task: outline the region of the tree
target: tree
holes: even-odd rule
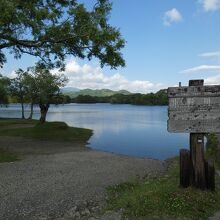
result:
[[[21,104],[22,110],[22,119],[25,119],[24,110],[24,105],[25,97],[27,93],[27,88],[25,84],[25,75],[26,73],[21,69],[20,69],[16,71],[16,75],[17,75],[15,78],[11,79],[10,88],[10,92],[12,97],[16,97]]]
[[[64,87],[68,80],[67,79],[64,74],[53,74],[47,69],[42,67],[42,66],[38,66],[33,69],[32,70],[35,78],[36,86],[37,90],[36,91],[35,98],[36,96],[36,101],[39,105],[41,114],[40,121],[43,124],[46,120],[46,116],[51,103],[53,103],[58,99],[61,97],[60,88]]]
[[[14,0],[0,0],[0,65],[2,66],[6,61],[5,49],[9,49],[15,58],[19,58],[24,54],[28,54],[40,58],[40,62],[46,63],[48,68],[64,68],[64,60],[67,55],[72,55],[76,57],[92,59],[94,56],[100,60],[101,66],[108,65],[113,68],[126,65],[121,55],[120,50],[124,47],[125,43],[118,29],[109,25],[108,20],[112,6],[108,0],[98,0],[90,12],[84,5],[77,2],[77,0],[34,0],[30,1]]]
[[[31,70],[31,68],[27,68],[29,69],[24,73],[24,78],[23,83],[26,89],[26,96],[28,100],[30,103],[30,114],[28,118],[28,119],[32,119],[33,115],[33,109],[34,105],[37,101],[37,90],[38,92],[37,83],[35,77]]]
[[[8,86],[9,88],[10,81],[7,77],[3,77],[0,73],[0,105],[3,104],[7,104],[8,102]]]

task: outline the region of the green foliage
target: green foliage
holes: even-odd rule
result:
[[[100,97],[112,96],[116,94],[122,94],[127,95],[131,94],[131,93],[125,90],[115,91],[114,91],[107,89],[94,90],[90,89],[83,89],[83,90],[72,92],[65,92],[64,94],[68,95],[72,98],[75,98],[79,96],[79,95],[83,96]]]
[[[9,152],[5,150],[0,149],[0,163],[7,162],[11,162],[16,161],[18,160],[18,156],[16,154]]]
[[[0,67],[6,62],[5,48],[13,54],[15,58],[19,58],[24,54],[28,54],[39,58],[49,68],[59,67],[64,68],[64,60],[67,55],[71,55],[75,57],[92,59],[94,56],[100,60],[101,66],[108,65],[114,68],[125,65],[120,50],[124,47],[125,42],[117,28],[113,27],[107,22],[112,8],[108,0],[97,0],[92,10],[88,10],[84,5],[76,0],[34,0],[30,1],[12,0],[0,0]]]
[[[59,98],[60,92],[60,88],[64,86],[67,82],[68,81],[64,74],[53,74],[47,69],[43,68],[39,66],[34,67],[36,68],[31,68],[29,74],[30,76],[31,74],[34,81],[35,87],[35,94],[34,92],[35,98],[35,102],[45,104],[50,104],[50,103],[53,98],[53,101],[56,97]]]
[[[34,74],[30,71],[34,69],[32,68],[28,68],[26,72],[24,72],[24,75],[23,84],[26,89],[26,94],[25,92],[26,100],[33,103],[36,102],[37,97],[38,93],[38,87],[36,79],[34,75]]]
[[[32,118],[33,112],[33,105],[38,103],[41,110],[41,118],[43,123],[45,121],[47,112],[51,103],[62,103],[63,101],[62,99],[68,100],[68,97],[64,97],[64,96],[60,94],[60,88],[66,84],[67,80],[64,74],[52,74],[49,70],[45,68],[45,65],[39,65],[39,64],[34,67],[28,68],[26,72],[20,69],[16,71],[17,77],[11,80],[11,84],[10,89],[12,98],[14,98],[20,102],[22,107],[22,118],[24,118],[24,103],[27,102],[31,103],[31,113],[29,118]]]
[[[212,133],[207,135],[206,152],[206,156],[209,160],[210,159],[214,160],[215,164],[219,169],[220,167],[220,147],[217,136],[215,135],[217,134]]]
[[[11,96],[16,98],[17,99],[19,103],[24,103],[25,96],[27,92],[27,87],[25,83],[25,73],[22,69],[18,69],[15,73],[16,73],[16,77],[10,80],[10,94]]]
[[[58,74],[54,75],[50,73],[48,69],[40,69],[38,65],[37,67],[29,67],[26,72],[21,69],[16,71],[17,77],[10,80],[10,84],[9,103],[21,103],[23,100],[23,103],[28,103],[39,104],[40,100],[43,102],[48,100],[53,104],[66,103],[70,103],[70,97],[66,95],[60,94],[60,87],[62,87],[67,83],[67,78],[62,74]]]
[[[92,131],[88,129],[76,128],[70,127],[66,124],[63,122],[47,122],[43,124],[39,124],[38,121],[34,120],[9,119],[6,120],[0,119],[0,136],[12,136],[23,137],[40,139],[45,140],[53,140],[72,141],[76,141],[85,142],[91,137],[92,133]],[[30,126],[25,127],[25,125],[34,125],[32,126],[34,127]],[[14,125],[18,125],[17,128],[13,127]]]
[[[96,103],[97,99],[97,98],[92,96],[86,95],[80,95],[76,97],[75,100],[76,103]]]
[[[0,73],[0,105],[2,104],[6,104],[8,103],[9,93],[9,87],[10,81],[7,77],[3,77]]]
[[[217,134],[211,133],[207,135],[207,141],[206,145],[207,151],[211,150],[209,151],[216,150],[218,147],[218,139],[216,135]]]
[[[217,177],[216,187],[217,186],[216,192],[203,191],[192,188],[183,189],[179,187],[179,169],[177,165],[172,165],[169,171],[169,175],[167,176],[155,178],[146,178],[143,180],[138,179],[133,181],[108,188],[108,202],[107,209],[120,210],[121,208],[124,210],[124,214],[132,219],[155,219],[166,219],[206,219],[220,209],[220,178]]]
[[[64,86],[66,84],[67,80],[67,79],[64,74],[53,74],[47,69],[40,67],[42,66],[38,66],[33,69],[34,76],[36,83],[36,89],[37,87],[36,94],[36,100],[35,100],[39,105],[41,114],[40,121],[43,124],[46,120],[46,116],[51,103],[55,101],[60,98],[60,88]]]
[[[25,118],[24,113],[24,104],[26,96],[28,92],[28,86],[25,82],[25,75],[28,75],[22,69],[18,69],[16,72],[16,76],[17,75],[15,78],[11,79],[10,88],[10,94],[11,96],[16,98],[21,105],[22,109],[22,118]]]
[[[80,95],[75,98],[72,99],[72,102],[81,103],[103,103],[120,104],[124,104],[143,105],[168,105],[168,99],[167,95],[166,90],[162,90],[158,92],[154,94],[155,93],[145,94],[132,94],[128,95],[120,94],[116,94],[112,96],[104,97],[95,97],[88,95]]]
[[[126,104],[145,105],[167,105],[168,103],[168,99],[167,95],[166,90],[162,90],[158,92],[154,94],[155,93],[143,94],[137,94],[127,95],[129,96],[119,94],[117,95],[112,96],[110,100],[110,103],[115,104]]]
[[[58,94],[60,95],[54,98],[52,98],[50,103],[53,104],[57,105],[60,104],[67,104],[71,103],[71,99],[68,95]]]

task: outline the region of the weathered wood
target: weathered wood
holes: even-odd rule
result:
[[[195,133],[196,134],[191,133],[190,136],[190,155],[192,166],[192,183],[196,188],[205,189],[206,189],[206,181],[205,168],[204,149],[204,135]]]
[[[216,120],[216,114],[220,113],[219,112],[219,109],[211,109],[208,115],[206,111],[203,111],[201,110],[196,112],[190,111],[169,111],[169,118],[175,120],[207,120]],[[218,120],[220,121],[220,117]]]
[[[187,187],[191,185],[197,188],[215,190],[215,171],[213,163],[204,161],[204,133],[216,132],[220,132],[220,86],[203,86],[204,80],[189,80],[189,87],[184,87],[180,86],[178,87],[168,88],[169,105],[168,114],[169,118],[168,123],[168,132],[186,132],[190,133],[190,152],[187,150],[180,150],[180,185],[183,187]]]
[[[174,87],[168,88],[169,104],[168,114],[169,118],[168,123],[168,132],[201,133],[220,132],[220,86],[203,86],[203,80],[193,80],[189,82],[189,87]]]
[[[191,86],[173,87],[169,87],[168,90],[168,97],[170,98],[187,97],[215,97],[220,95],[220,85],[214,85],[212,86]]]
[[[213,120],[215,119],[209,120],[203,120],[197,119],[199,120],[192,120],[189,119],[185,120],[169,120],[168,123],[168,130],[169,132],[178,133],[184,133],[182,132],[189,133],[212,133],[213,131],[218,132],[220,132],[220,121],[219,119]]]
[[[205,167],[206,183],[206,188],[213,191],[215,190],[215,169],[213,161],[205,161]]]
[[[189,111],[191,110],[195,112],[200,110],[203,111],[209,111],[213,109],[219,109],[220,107],[220,102],[219,97],[215,96],[217,97],[182,97],[170,98],[169,101],[169,110],[174,111]]]
[[[189,150],[183,149],[181,149],[180,152],[180,186],[184,188],[185,188],[189,187],[190,183],[190,173],[191,167],[190,154]]]
[[[197,80],[189,80],[189,86],[202,86],[204,84],[204,80],[203,79],[199,79]]]

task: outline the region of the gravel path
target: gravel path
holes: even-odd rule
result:
[[[0,145],[19,152],[25,152],[25,156],[23,160],[12,163],[4,163],[0,164],[0,220],[21,220],[25,219],[29,220],[50,219],[55,219],[63,216],[75,206],[87,201],[92,201],[100,205],[105,200],[105,188],[110,185],[116,184],[130,179],[138,175],[143,176],[150,173],[155,174],[159,174],[165,170],[164,162],[160,161],[148,159],[122,156],[98,151],[87,150],[82,143],[74,144],[65,142],[54,142],[25,140],[21,138],[6,138],[0,137]]]

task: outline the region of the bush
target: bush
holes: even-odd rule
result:
[[[206,155],[208,159],[213,159],[217,166],[219,167],[220,165],[220,151],[218,139],[216,135],[212,133],[207,135],[206,151]]]

